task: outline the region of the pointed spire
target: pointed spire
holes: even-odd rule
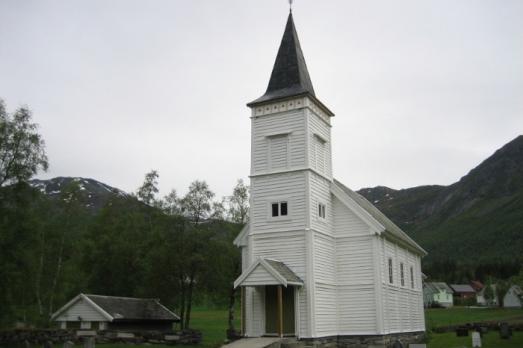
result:
[[[309,75],[294,24],[291,10],[289,14],[283,37],[278,52],[273,69],[267,90],[263,96],[248,104],[250,106],[267,101],[305,94],[315,97],[313,86]]]

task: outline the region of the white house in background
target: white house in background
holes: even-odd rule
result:
[[[248,105],[251,109],[251,184],[250,221],[234,242],[242,250],[242,273],[234,285],[242,288],[242,331],[245,336],[286,335],[309,338],[373,335],[378,336],[402,333],[418,333],[425,330],[420,259],[427,254],[422,248],[363,197],[333,178],[331,154],[331,130],[333,113],[316,97],[290,13],[266,93]]]
[[[497,293],[496,284],[486,284],[478,293],[477,291],[476,300],[477,304],[483,306],[497,306],[498,304],[498,297]],[[493,298],[487,301],[485,297],[485,292],[487,288],[487,287],[491,287],[493,295]]]
[[[453,292],[451,288],[447,284],[443,282],[426,282],[423,286],[424,303],[426,307],[430,307],[431,305],[436,304],[448,308],[453,306]]]
[[[523,291],[520,287],[516,285],[512,285],[509,289],[505,295],[503,299],[503,306],[507,308],[522,308],[523,304]]]

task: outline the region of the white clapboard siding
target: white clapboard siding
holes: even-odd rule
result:
[[[242,266],[242,272],[246,270],[250,265],[249,248],[247,247],[241,247]]]
[[[101,321],[107,321],[107,318],[101,314],[90,304],[83,300],[84,299],[79,298],[79,300],[62,313],[59,317],[54,320],[59,321],[80,321],[78,318],[81,317],[81,321],[94,321],[94,322]]]
[[[315,320],[316,336],[328,336],[337,335],[338,330],[337,305],[337,291],[335,285],[331,285],[319,283],[316,283],[315,288]]]
[[[336,269],[336,260],[335,255],[336,251],[335,246],[335,241],[333,237],[316,232],[313,236],[314,240],[313,252],[314,254],[314,271],[315,281],[334,285],[337,280]]]
[[[373,252],[372,241],[373,235],[339,239],[338,238],[336,247],[337,275],[338,282],[341,284],[348,283],[353,283],[374,284]]]
[[[321,173],[328,177],[332,177],[331,150],[331,128],[314,112],[309,110],[309,118],[308,116],[309,124],[309,160],[312,166]],[[326,142],[321,146],[318,145],[322,142],[318,139],[318,136]]]
[[[308,315],[309,309],[308,294],[307,287],[303,286],[303,287],[296,288],[297,293],[298,297],[298,307],[296,310],[299,316],[297,332],[301,337],[305,337],[310,336],[309,333],[308,322],[309,324],[309,313]]]
[[[317,174],[312,172],[309,173],[310,193],[310,200],[311,228],[326,234],[333,235],[333,208],[330,188],[331,182]],[[325,205],[325,218],[320,218],[318,211],[318,206],[320,203]]]
[[[289,135],[283,136],[277,136],[268,138],[269,144],[269,162],[270,170],[286,169],[289,165]]]
[[[268,272],[263,266],[259,265],[255,267],[255,268],[243,282],[242,284],[245,286],[253,286],[272,285],[276,285],[280,284],[273,275]]]
[[[338,316],[339,334],[344,335],[371,334],[375,334],[377,329],[376,325],[377,321],[375,299],[375,293],[373,284],[367,285],[342,285],[338,286]]]
[[[342,203],[336,198],[333,198],[332,201],[334,212],[334,217],[333,221],[334,227],[334,233],[336,237],[348,237],[352,236],[357,235],[369,234],[369,226],[366,224]]]
[[[305,281],[306,273],[306,262],[305,257],[306,253],[305,240],[305,231],[300,231],[296,232],[276,232],[268,234],[252,235],[252,251],[254,259],[259,257],[273,259],[284,263],[303,280]]]
[[[305,156],[306,149],[305,134],[305,118],[303,110],[294,110],[286,113],[278,113],[261,117],[253,118],[252,123],[252,146],[251,173],[254,174],[270,170],[268,158],[269,150],[270,138],[279,134],[288,134],[288,139],[289,167],[302,167],[306,165]]]
[[[252,319],[252,336],[256,337],[264,334],[265,328],[265,296],[264,287],[257,287],[253,288],[252,295],[252,308],[253,312]]]
[[[252,205],[250,209],[251,217],[251,234],[263,233],[267,231],[282,230],[290,230],[305,229],[306,221],[306,203],[305,172],[292,172],[252,178],[250,190],[252,197]],[[288,217],[272,218],[270,203],[273,201],[288,201]]]

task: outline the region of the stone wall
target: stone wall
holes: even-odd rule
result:
[[[110,331],[68,330],[64,330],[50,329],[46,330],[42,329],[22,329],[16,330],[0,331],[0,347],[13,347],[42,346],[47,343],[58,344],[68,341],[79,343],[86,337],[95,337],[96,343],[103,343],[120,342],[129,343],[174,344],[197,344],[201,342],[202,338],[201,332],[194,330],[187,330],[167,333],[163,332],[141,331],[128,332]]]
[[[369,335],[347,336],[337,336],[309,339],[302,339],[298,341],[294,340],[280,342],[278,347],[275,346],[271,348],[322,348],[359,348],[380,347],[387,348],[392,347],[395,342],[399,340],[403,345],[405,347],[412,343],[421,343],[425,338],[425,332],[414,332],[412,333],[407,333],[384,335]]]

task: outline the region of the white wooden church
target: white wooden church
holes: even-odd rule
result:
[[[291,11],[289,16],[267,89],[264,95],[248,104],[252,111],[251,160],[251,196],[250,221],[234,242],[242,250],[242,274],[233,284],[242,290],[242,331],[245,336],[284,335],[295,336],[301,339],[328,337],[372,335],[376,336],[403,333],[418,333],[425,330],[420,259],[427,253],[368,201],[332,177],[331,132],[333,112],[316,97],[307,69],[294,24]]]

